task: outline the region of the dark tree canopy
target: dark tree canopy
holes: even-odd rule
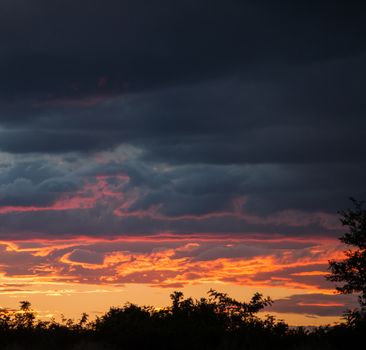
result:
[[[292,350],[296,349],[311,350],[325,349],[342,350],[346,348],[357,349],[364,339],[364,323],[349,323],[310,329],[289,327],[286,323],[270,315],[258,315],[265,307],[271,305],[272,301],[259,293],[255,293],[249,302],[238,301],[223,293],[210,289],[206,298],[195,299],[185,298],[182,292],[176,291],[171,294],[171,305],[164,308],[158,308],[127,303],[121,307],[111,307],[109,311],[92,321],[88,322],[88,315],[83,313],[78,321],[62,317],[60,323],[55,320],[41,320],[28,301],[21,301],[18,310],[0,308],[0,350],[11,350],[46,349],[63,350],[104,350],[129,349],[145,350],[156,349],[195,350],[278,350]]]
[[[365,314],[366,308],[366,211],[364,208],[364,202],[351,198],[354,207],[340,212],[342,225],[348,227],[348,232],[344,233],[339,240],[349,246],[349,249],[344,252],[346,257],[344,260],[340,261],[333,260],[329,261],[329,266],[330,274],[327,278],[331,281],[338,282],[342,282],[343,284],[336,287],[337,291],[344,294],[359,293],[359,300],[361,307],[361,312]]]

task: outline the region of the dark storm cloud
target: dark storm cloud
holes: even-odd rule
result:
[[[103,237],[111,237],[121,235],[151,235],[165,233],[172,233],[182,235],[197,234],[241,236],[247,234],[256,234],[265,237],[273,236],[302,237],[307,236],[311,237],[324,236],[335,237],[339,235],[339,230],[327,228],[320,220],[310,223],[294,226],[285,222],[268,224],[252,223],[232,216],[207,218],[195,221],[188,218],[170,221],[165,218],[154,218],[147,216],[132,216],[116,217],[111,214],[108,207],[99,207],[91,209],[84,209],[19,212],[8,213],[0,216],[1,227],[0,232],[3,239],[55,238],[80,236],[81,235]]]
[[[71,105],[61,100],[54,104],[32,105],[24,111],[19,111],[19,120],[5,103],[2,115],[3,127],[0,131],[0,146],[2,150],[16,153],[45,152],[58,153],[74,151],[92,151],[112,148],[122,143],[132,144],[145,151],[144,160],[167,161],[171,163],[205,163],[224,164],[247,163],[313,163],[346,161],[354,162],[364,158],[365,134],[366,127],[364,115],[366,110],[362,94],[366,73],[364,66],[365,56],[361,56],[357,59],[350,59],[283,70],[283,75],[255,81],[247,81],[244,76],[230,77],[198,83],[192,85],[141,93],[131,93],[115,97],[106,97],[90,105]]]
[[[167,215],[206,214],[213,211],[233,210],[233,200],[241,196],[249,196],[243,208],[244,211],[267,213],[289,209],[295,209],[309,211],[319,210],[336,213],[340,206],[348,205],[347,198],[351,195],[356,195],[364,186],[363,175],[366,171],[365,163],[357,164],[337,163],[339,164],[273,165],[275,164],[218,166],[208,165],[181,166],[161,174],[157,172],[148,172],[141,166],[141,171],[145,176],[142,186],[149,186],[148,194],[136,202],[136,206],[146,209],[154,203],[165,203],[162,209]]]
[[[79,179],[70,175],[63,169],[46,162],[36,161],[22,161],[4,165],[1,167],[0,176],[0,206],[46,206],[50,205],[58,198],[66,193],[73,192],[80,188],[81,183]]]
[[[203,165],[169,166],[142,162],[138,154],[134,156],[132,149],[128,160],[117,161],[118,153],[111,153],[112,161],[98,164],[94,158],[76,159],[69,157],[35,159],[27,162],[21,161],[2,167],[1,179],[0,214],[1,231],[3,236],[15,232],[19,234],[46,236],[69,235],[81,235],[154,234],[164,232],[187,233],[248,233],[279,234],[288,236],[317,235],[339,235],[339,226],[336,218],[319,216],[316,212],[328,212],[334,215],[342,200],[348,205],[346,199],[350,192],[362,186],[361,175],[363,170],[354,165],[352,179],[358,180],[350,185],[344,184],[344,177],[348,176],[341,165],[324,166],[290,165],[286,167],[274,165]],[[98,176],[106,177],[102,186],[98,184]],[[329,170],[336,175],[330,177]]]
[[[18,0],[3,2],[1,31],[4,54],[0,60],[2,96],[0,110],[0,150],[15,153],[41,152],[56,153],[111,149],[122,143],[132,144],[145,150],[145,159],[181,163],[213,163],[217,164],[357,161],[364,157],[365,123],[364,116],[366,109],[362,94],[365,82],[364,8],[360,3],[347,4],[341,1],[306,2],[306,4],[258,2],[229,1],[224,5],[218,1],[188,1],[183,4],[161,1],[153,4],[143,1],[92,1],[86,6],[80,2],[70,1],[55,2]]]
[[[2,232],[32,232],[62,234],[141,234],[171,231],[179,233],[256,232],[292,235],[334,233],[334,224],[305,216],[314,212],[332,213],[345,206],[348,195],[358,196],[364,189],[366,134],[366,108],[364,96],[366,76],[365,7],[361,2],[329,1],[284,2],[258,1],[136,1],[74,1],[8,0],[2,2],[0,14],[0,39],[2,43],[0,62],[0,150],[17,160],[10,164],[0,158],[0,218]],[[109,176],[112,192],[130,200],[120,218],[113,213],[122,203],[112,196],[104,199],[100,190],[84,189],[85,184],[96,186],[98,174]],[[61,211],[12,211],[14,206],[50,207],[66,196],[74,201],[69,207],[64,203]],[[287,210],[302,212],[303,225],[294,226],[293,219],[270,217]],[[75,202],[87,199],[99,193],[99,197],[85,208]],[[118,178],[122,174],[130,179],[118,188]],[[158,207],[155,217],[146,215],[154,206]],[[245,203],[238,209],[234,203],[244,197]],[[111,159],[100,162],[96,159],[106,157],[106,151]],[[255,216],[244,219],[239,215],[249,214]]]
[[[2,1],[0,38],[3,45],[1,90],[9,95],[42,93],[45,97],[50,94],[72,95],[72,91],[83,94],[98,91],[98,86],[105,85],[99,80],[103,76],[110,76],[110,92],[121,92],[127,85],[133,89],[140,89],[215,76],[238,70],[251,71],[247,64],[305,63],[336,57],[342,57],[362,51],[364,47],[362,31],[365,25],[363,20],[364,6],[359,2],[348,3],[344,1],[308,1],[301,4],[287,1],[274,4],[269,1],[212,1],[190,0],[183,3],[164,0],[152,2],[146,1],[89,1],[87,5],[80,1],[54,1],[34,0],[30,2],[22,0]]]

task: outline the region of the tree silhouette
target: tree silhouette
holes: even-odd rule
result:
[[[15,314],[15,327],[18,329],[31,329],[33,328],[36,317],[34,312],[31,308],[31,303],[28,301],[20,301],[20,310],[16,313]]]
[[[60,324],[54,319],[43,321],[36,317],[28,301],[22,301],[18,310],[0,308],[0,349],[12,349],[21,350],[34,349],[43,350],[47,349],[61,350],[65,349],[84,350],[146,349],[157,348],[162,349],[189,350],[260,350],[327,349],[342,350],[346,348],[356,348],[364,339],[364,327],[362,323],[329,326],[308,330],[302,327],[294,328],[270,315],[257,315],[264,308],[272,303],[270,298],[265,298],[259,293],[255,293],[249,302],[244,302],[231,298],[228,294],[209,289],[207,298],[185,298],[182,292],[176,291],[171,294],[171,305],[164,308],[158,308],[127,303],[120,307],[111,307],[109,311],[94,321],[88,322],[88,315],[83,313],[78,321],[62,317]]]
[[[351,247],[343,253],[347,256],[343,261],[330,260],[329,265],[330,275],[326,276],[329,281],[340,282],[344,284],[336,287],[337,291],[343,294],[359,293],[359,301],[361,308],[360,312],[347,315],[351,317],[359,317],[366,314],[366,211],[363,206],[364,202],[351,198],[354,208],[339,212],[342,216],[340,220],[343,226],[347,227],[348,231],[339,238],[341,242],[346,244]]]

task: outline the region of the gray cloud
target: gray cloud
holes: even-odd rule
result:
[[[352,309],[357,307],[357,299],[351,295],[337,295],[315,294],[303,294],[299,295],[292,295],[287,298],[275,300],[274,304],[267,310],[283,313],[289,313],[306,314],[320,316],[340,316],[348,309]]]
[[[187,1],[183,4],[162,0],[153,4],[143,1],[90,1],[87,7],[76,1],[34,1],[32,6],[21,0],[3,2],[0,26],[4,54],[0,59],[0,149],[8,160],[0,163],[0,208],[16,206],[49,207],[60,199],[75,196],[90,198],[97,193],[84,185],[97,185],[97,175],[107,175],[108,190],[121,197],[103,194],[99,188],[99,196],[92,205],[57,211],[12,211],[5,208],[0,216],[2,234],[88,234],[143,234],[164,232],[187,233],[249,233],[257,232],[289,235],[338,234],[334,224],[325,223],[315,215],[319,212],[330,214],[346,206],[348,196],[362,196],[364,191],[366,110],[363,94],[365,81],[365,5],[358,3],[309,1],[305,4],[286,1],[274,6],[270,1],[221,2]],[[296,226],[289,221],[276,222],[270,218],[290,210],[304,217],[312,212],[315,216]],[[241,198],[246,200],[238,210],[235,203]],[[255,216],[255,220],[243,219],[243,214]],[[127,176],[129,181],[117,179],[117,175]]]
[[[0,218],[2,235],[8,233],[50,235],[152,234],[164,232],[187,233],[253,233],[293,235],[339,235],[339,227],[335,215],[341,201],[346,202],[347,194],[362,186],[361,172],[354,172],[352,184],[344,185],[343,165],[292,165],[284,166],[271,164],[237,165],[173,165],[142,161],[139,151],[127,148],[114,152],[84,157],[36,157],[25,162],[22,158],[9,164],[3,164],[0,204]],[[329,176],[330,168],[335,177],[330,181]],[[60,206],[51,208],[57,201]],[[102,176],[102,184],[97,177]],[[103,162],[97,161],[99,156]]]
[[[44,95],[82,95],[98,92],[98,81],[103,74],[110,77],[110,92],[119,93],[127,83],[130,89],[142,89],[173,84],[226,74],[231,71],[251,71],[247,64],[259,65],[302,64],[337,57],[344,57],[364,50],[363,32],[365,28],[363,17],[365,9],[364,4],[358,2],[348,3],[344,1],[309,1],[303,4],[284,1],[275,6],[269,1],[227,1],[224,7],[220,1],[211,1],[209,7],[205,1],[188,0],[184,4],[161,0],[152,4],[146,1],[111,1],[107,4],[100,0],[89,1],[88,6],[71,1],[54,1],[52,5],[43,0],[32,1],[32,6],[21,0],[3,2],[2,9],[0,38],[4,48],[1,63],[3,77],[0,89],[8,95],[31,95],[35,93]]]
[[[92,251],[85,249],[74,249],[68,257],[70,261],[82,263],[95,264],[102,264],[104,260],[104,256],[102,254]]]

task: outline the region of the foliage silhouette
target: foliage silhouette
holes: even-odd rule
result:
[[[258,313],[273,302],[268,298],[264,298],[260,293],[255,293],[249,302],[240,302],[223,293],[210,289],[207,298],[185,298],[182,292],[176,291],[171,294],[171,306],[161,309],[128,303],[121,307],[112,307],[105,314],[94,321],[88,323],[88,315],[84,313],[79,320],[75,321],[62,317],[60,324],[54,320],[44,321],[38,319],[29,302],[21,302],[19,310],[0,310],[0,339],[1,349],[67,349],[80,350],[149,349],[153,348],[166,349],[225,349],[229,350],[246,349],[304,349],[342,349],[363,339],[363,329],[350,324],[343,324],[332,327],[320,327],[311,331],[301,327],[292,328],[282,321],[271,316],[259,317]]]
[[[329,266],[330,274],[326,277],[331,281],[344,283],[343,285],[335,287],[337,291],[344,294],[359,293],[360,310],[349,310],[345,315],[346,319],[349,324],[363,323],[365,326],[366,312],[366,211],[364,208],[364,202],[351,198],[353,204],[353,208],[344,211],[340,211],[342,225],[348,227],[348,232],[344,233],[339,239],[351,248],[344,252],[346,257],[343,261],[329,260]]]

